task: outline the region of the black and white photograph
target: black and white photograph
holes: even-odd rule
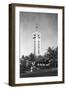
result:
[[[20,12],[19,27],[19,48],[20,52],[19,50],[20,62],[20,78],[27,77],[33,77],[48,76],[57,76],[58,74],[58,16],[57,14],[47,13],[41,13],[25,12]]]
[[[10,4],[9,7],[9,84],[12,86],[30,85],[48,84],[64,83],[64,7],[62,6],[55,6],[41,5],[23,4]]]

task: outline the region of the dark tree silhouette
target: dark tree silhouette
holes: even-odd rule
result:
[[[20,73],[24,73],[31,72],[39,70],[43,70],[49,68],[47,69],[56,68],[58,67],[58,47],[54,48],[48,47],[47,52],[43,55],[36,56],[32,53],[31,53],[27,56],[22,55],[22,57],[20,59]]]

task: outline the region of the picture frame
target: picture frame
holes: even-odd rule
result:
[[[53,84],[57,84],[64,83],[64,6],[60,6],[46,5],[39,5],[29,4],[25,4],[11,3],[13,4],[9,4],[9,85],[12,86],[21,86],[36,85]]]

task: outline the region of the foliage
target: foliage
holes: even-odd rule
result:
[[[36,70],[39,70],[49,68],[57,68],[58,66],[58,47],[54,48],[48,47],[47,52],[43,55],[36,56],[32,53],[31,52],[29,56],[26,56],[22,55],[22,57],[20,59],[20,72],[22,73],[31,72],[31,68],[32,70],[32,72]]]

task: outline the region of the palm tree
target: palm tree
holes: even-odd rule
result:
[[[31,62],[34,62],[36,58],[34,54],[32,52],[29,56]]]

